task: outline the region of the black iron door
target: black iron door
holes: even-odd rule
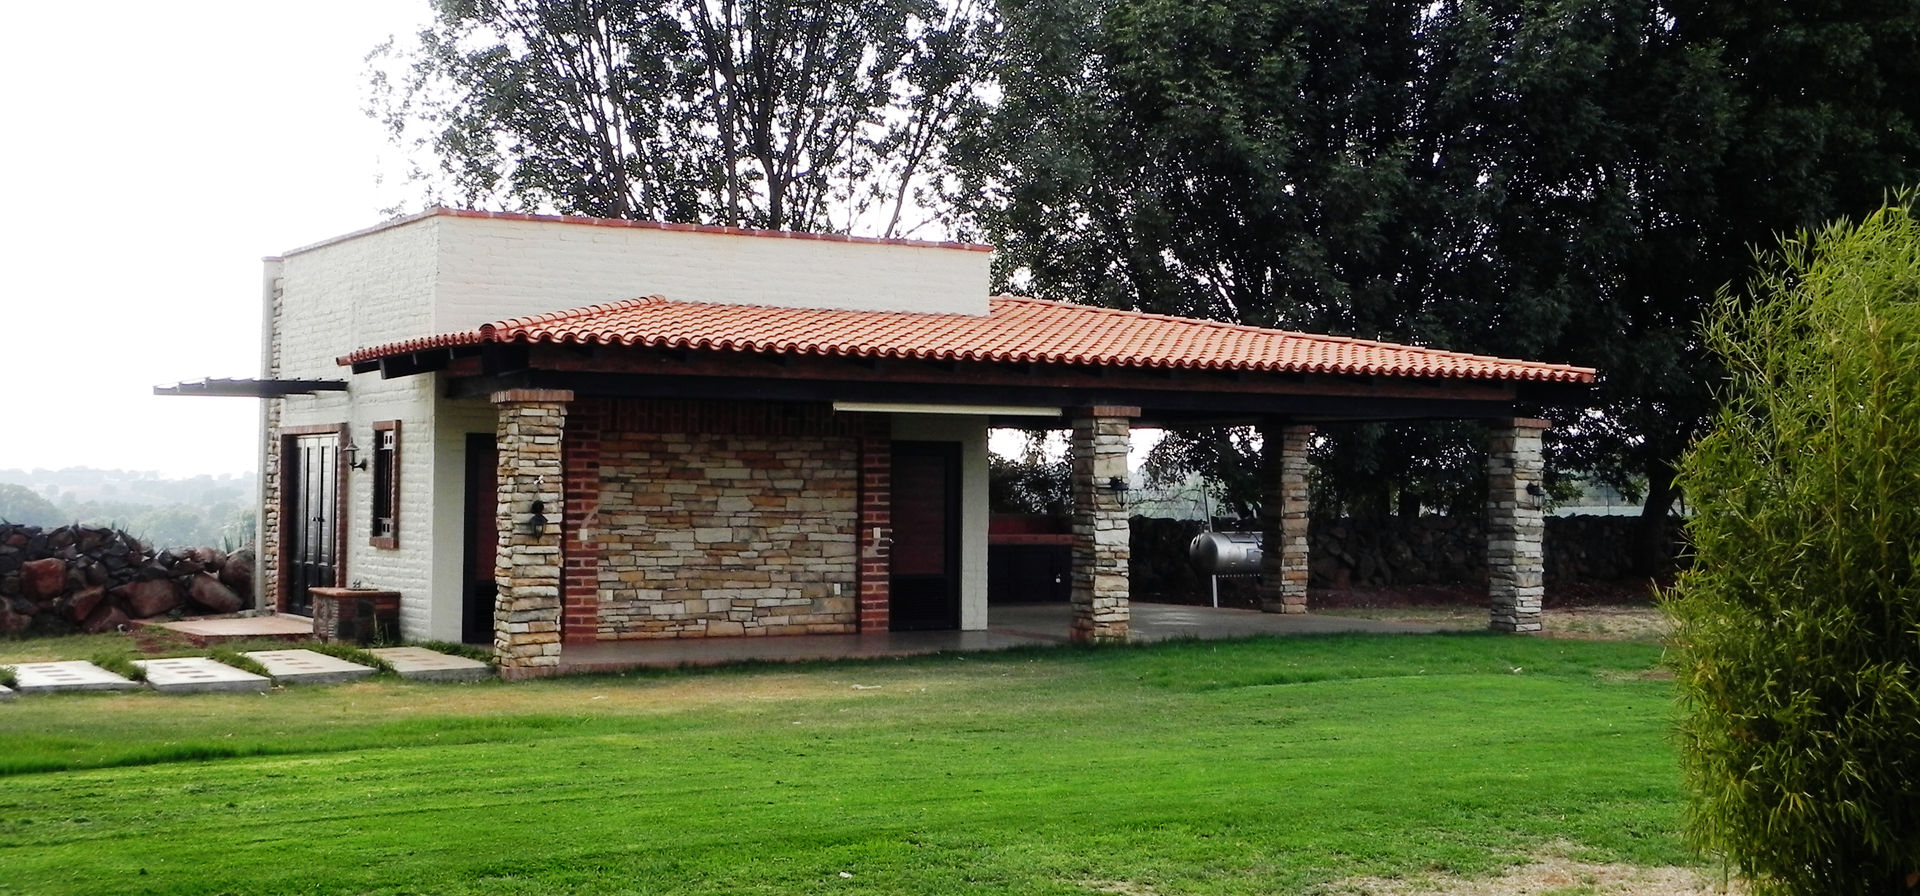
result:
[[[892,451],[891,506],[892,533],[889,628],[897,631],[958,629],[960,620],[960,457],[957,443],[895,442]]]
[[[284,612],[309,616],[313,604],[309,591],[313,587],[339,587],[339,437],[336,432],[295,436],[286,457],[285,483],[291,497],[286,510],[289,525],[284,528],[289,545]]]

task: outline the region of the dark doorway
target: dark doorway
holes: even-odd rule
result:
[[[464,558],[462,584],[462,640],[469,644],[487,644],[493,641],[495,633],[495,601],[497,590],[495,575],[498,535],[497,510],[498,454],[495,434],[467,434],[465,446]]]
[[[320,433],[292,435],[282,444],[284,497],[286,579],[281,610],[294,615],[310,615],[312,608],[311,587],[339,587],[340,559],[340,435],[336,429]]]
[[[957,443],[919,442],[895,442],[892,447],[891,505],[892,536],[889,620],[891,629],[898,631],[958,629],[960,620],[960,451]]]

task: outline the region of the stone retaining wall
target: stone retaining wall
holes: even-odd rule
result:
[[[63,634],[78,631],[94,633],[113,631],[133,621],[238,612],[251,604],[254,572],[253,551],[245,550],[229,555],[214,548],[153,552],[148,546],[118,530],[74,525],[50,528],[0,523],[0,634]]]

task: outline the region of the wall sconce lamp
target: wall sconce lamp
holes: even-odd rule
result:
[[[1117,493],[1124,494],[1129,488],[1127,481],[1121,477],[1116,476],[1110,477],[1105,486],[1107,489]]]
[[[366,470],[369,466],[369,460],[358,456],[361,449],[349,438],[347,442],[342,449],[350,468],[358,470]]]
[[[528,521],[529,526],[532,534],[542,534],[549,522],[544,513],[544,500],[535,500],[532,504],[532,514]]]
[[[1529,483],[1526,487],[1526,493],[1531,496],[1537,498],[1545,496],[1545,489],[1538,483]]]

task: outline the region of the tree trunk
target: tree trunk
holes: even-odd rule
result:
[[[1674,546],[1668,536],[1668,518],[1677,493],[1673,468],[1667,463],[1654,463],[1648,470],[1648,489],[1645,503],[1634,532],[1634,566],[1637,574],[1649,577],[1660,577],[1671,571],[1674,555]]]

